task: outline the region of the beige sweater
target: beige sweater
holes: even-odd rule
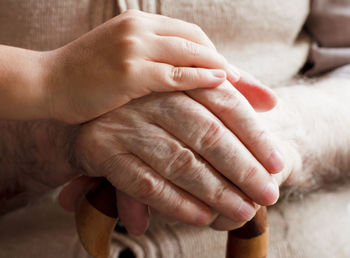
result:
[[[295,75],[305,62],[308,53],[309,43],[307,37],[301,31],[309,10],[309,1],[303,0],[286,1],[282,0],[249,1],[245,0],[125,0],[82,0],[78,1],[70,0],[0,0],[0,43],[33,49],[43,50],[54,49],[71,41],[95,27],[120,12],[130,8],[140,9],[144,11],[157,13],[193,22],[201,26],[214,42],[218,49],[222,53],[233,63],[250,72],[269,84],[276,84],[288,80]]]
[[[231,62],[253,74],[268,84],[279,85],[286,83],[294,77],[306,61],[310,45],[308,36],[301,31],[309,10],[309,0],[295,0],[291,1],[279,0],[250,1],[244,0],[78,0],[0,0],[0,43],[27,48],[41,50],[54,49],[71,41],[122,11],[133,8],[174,17],[196,23],[202,27],[218,48]],[[49,196],[37,203],[13,212],[0,218],[0,257],[88,257],[79,242],[75,230],[73,216],[61,210],[54,197]],[[346,257],[350,252],[344,242],[338,241],[336,235],[329,241],[322,243],[322,234],[331,235],[342,228],[327,228],[318,226],[326,220],[337,216],[341,222],[346,220],[346,213],[339,217],[336,211],[347,206],[346,202],[336,202],[338,195],[330,193],[321,198],[327,198],[327,203],[334,203],[332,209],[325,218],[320,215],[323,205],[320,198],[316,196],[295,204],[283,203],[269,211],[271,230],[271,244],[269,257],[331,257],[335,250],[339,250],[339,257]],[[173,257],[204,258],[225,257],[226,232],[216,232],[207,228],[196,228],[183,225],[167,226],[153,222],[147,234],[140,238],[129,237],[121,234],[113,234],[112,257],[117,257],[123,249],[130,248],[138,258]],[[304,219],[309,216],[315,216],[315,225]],[[345,189],[341,194],[345,196],[350,192]],[[312,236],[308,238],[310,231],[319,237]],[[347,237],[343,232],[342,239]]]

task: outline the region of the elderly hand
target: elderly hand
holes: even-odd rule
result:
[[[118,190],[118,204],[120,217],[130,233],[139,234],[146,230],[148,212],[145,204],[160,213],[179,221],[195,225],[205,225],[211,223],[214,218],[212,209],[235,223],[230,227],[238,227],[253,217],[255,213],[256,206],[253,202],[263,205],[272,205],[278,198],[278,185],[269,173],[279,172],[283,167],[279,152],[273,141],[257,119],[257,115],[246,99],[230,83],[226,82],[217,88],[210,90],[196,90],[185,93],[159,93],[143,97],[109,113],[82,127],[77,138],[76,149],[77,158],[81,166],[90,177],[105,176]],[[131,198],[137,199],[138,203],[130,202]]]
[[[46,65],[52,71],[48,74],[50,99],[52,118],[69,123],[79,123],[88,121],[121,106],[131,100],[155,92],[186,90],[200,88],[211,88],[219,85],[227,78],[232,82],[239,80],[239,75],[235,68],[228,63],[224,57],[217,52],[214,46],[206,35],[197,25],[163,16],[133,10],[129,10],[103,24],[69,44],[59,49],[42,54]]]

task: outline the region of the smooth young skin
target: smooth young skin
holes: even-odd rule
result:
[[[271,112],[257,114],[261,121],[275,137],[285,157],[285,165],[283,171],[273,176],[289,193],[304,193],[338,181],[349,176],[350,166],[350,135],[348,129],[350,121],[347,111],[350,107],[349,102],[350,91],[348,86],[349,80],[335,80],[329,79],[311,86],[296,86],[283,88],[276,90],[280,99],[278,107]],[[118,191],[117,195],[121,218],[128,231],[137,235],[141,234],[147,229],[148,213],[147,208],[139,199]],[[76,179],[61,192],[60,199],[61,204],[68,209],[73,210],[75,199],[94,182],[92,178],[81,177]],[[207,188],[209,194],[204,201],[208,206],[208,201],[218,198],[220,206],[225,206],[225,202],[235,194],[236,198],[231,200],[242,201],[242,195],[233,191],[232,185],[224,191],[219,191],[220,195],[215,195],[215,182],[219,182],[215,170],[199,169],[195,172],[198,176],[201,172],[207,175],[212,184],[212,188]],[[228,230],[236,228],[244,224],[242,213],[236,217],[232,216],[232,212],[240,213],[236,206],[223,211],[218,206],[214,206],[219,213],[219,217],[213,216],[214,221],[211,225],[214,229],[223,230]],[[169,221],[179,220],[175,215],[152,207],[151,214],[162,217]],[[248,182],[261,176],[258,170],[252,173]],[[200,185],[205,183],[205,178],[199,176],[193,180]],[[232,174],[240,175],[242,170],[232,169]],[[192,187],[191,180],[186,178],[188,185]],[[148,131],[144,133],[152,136],[152,132]],[[185,173],[189,171],[185,169],[178,172]],[[196,219],[195,212],[191,215]],[[214,197],[210,199],[210,192]],[[193,163],[197,165],[200,160]],[[242,176],[248,176],[244,172]],[[186,163],[188,167],[191,163]],[[223,183],[223,188],[227,185]],[[259,208],[255,204],[254,208]]]
[[[148,100],[136,99],[137,109],[119,109],[127,113],[112,112],[107,117],[103,116],[95,126],[85,125],[79,132],[76,144],[77,157],[84,169],[92,176],[106,176],[115,184],[129,181],[119,194],[126,200],[129,195],[143,202],[141,206],[135,203],[135,211],[140,207],[147,210],[146,204],[162,212],[180,209],[174,213],[174,218],[187,223],[199,225],[206,224],[213,219],[209,207],[241,222],[250,219],[255,212],[251,201],[245,201],[247,194],[256,202],[266,205],[274,203],[278,197],[278,187],[268,174],[280,171],[283,166],[279,152],[257,120],[256,114],[248,102],[239,92],[248,95],[248,99],[257,110],[268,110],[275,105],[276,99],[271,91],[257,83],[249,76],[243,76],[234,88],[227,80],[225,72],[206,68],[221,68],[226,71],[231,82],[239,79],[235,71],[217,52],[203,32],[197,27],[184,22],[160,16],[146,14],[135,11],[129,11],[103,25],[61,49],[45,53],[30,52],[41,66],[35,75],[38,85],[50,85],[46,88],[30,88],[36,98],[47,92],[49,99],[49,109],[33,105],[41,112],[49,110],[49,117],[70,123],[83,122],[121,105],[154,91],[185,90],[203,87],[214,87],[224,82],[215,92],[186,92],[192,99],[183,93],[167,98],[163,95],[152,94]],[[142,158],[138,159],[139,151],[155,148],[159,135],[164,140],[160,142],[165,149],[156,154],[161,154],[165,151],[171,154],[167,159],[178,156],[169,169],[163,167],[165,158],[161,156],[150,157],[151,152],[144,152]],[[106,156],[87,157],[90,152],[96,152],[103,133],[111,142],[118,137],[135,141],[125,141],[122,146],[112,146],[117,153],[110,152],[113,149],[102,143],[98,153],[108,152]],[[116,168],[99,167],[108,162],[105,158],[112,160],[120,152],[129,153],[130,159],[128,165],[119,164]],[[231,161],[227,156],[228,152],[237,163],[236,169],[247,170],[248,176],[252,175],[252,182],[248,182],[244,177],[232,172]],[[163,182],[165,191],[163,195],[157,196],[148,193],[148,186],[157,188],[158,184],[152,186],[154,179]],[[188,165],[187,171],[204,170],[199,172],[199,176],[193,178],[191,174],[175,177],[175,172]],[[231,201],[238,204],[233,208],[226,198],[222,204],[215,202],[219,194],[225,194],[226,188]],[[6,53],[12,53],[15,60],[18,53],[25,55],[26,51],[9,47]],[[134,123],[143,123],[142,126],[125,133],[122,128],[127,127],[133,128]],[[193,192],[189,191],[189,186],[186,180],[195,179]],[[33,109],[26,109],[24,104],[21,115],[25,116],[26,112],[34,114]],[[158,122],[163,122],[158,125],[159,132],[150,128]],[[123,174],[112,171],[119,168],[125,170]],[[118,124],[105,122],[113,119],[118,120]],[[149,142],[137,142],[144,136]],[[25,85],[26,80],[20,81],[17,85]],[[149,129],[154,135],[144,135]],[[142,168],[142,161],[150,167]],[[220,122],[221,119],[227,121],[226,126]],[[172,202],[176,203],[176,198],[180,203],[168,206]],[[164,119],[174,119],[168,124]],[[153,114],[153,120],[145,119]],[[195,182],[203,176],[203,182]],[[172,116],[168,116],[166,112],[172,111]],[[166,24],[165,29],[158,24]],[[189,138],[191,130],[195,133]],[[201,203],[208,198],[208,203]],[[201,65],[205,68],[194,68]],[[120,51],[115,51],[116,45]],[[116,81],[120,87],[115,87]],[[228,109],[224,104],[230,104]],[[192,217],[197,212],[197,218]],[[91,159],[89,163],[84,162]]]
[[[82,126],[76,144],[77,152],[81,157],[78,163],[88,175],[95,177],[104,176],[119,190],[167,215],[187,223],[200,225],[209,223],[211,216],[208,206],[234,220],[243,221],[250,220],[255,213],[251,200],[262,205],[270,205],[276,202],[278,197],[278,185],[268,172],[279,172],[282,168],[281,164],[275,162],[276,148],[256,118],[256,114],[244,98],[229,83],[225,83],[214,90],[216,92],[190,92],[192,99],[183,93],[171,94],[154,94],[134,101],[101,117],[93,123]],[[219,120],[227,122],[227,129]],[[247,148],[254,151],[254,157]],[[260,158],[260,163],[255,157]],[[208,110],[213,110],[211,114]]]
[[[207,225],[216,217],[212,212],[221,214],[240,225],[255,216],[255,203],[262,205],[273,205],[278,199],[278,185],[269,173],[279,172],[283,167],[278,155],[277,146],[257,118],[257,114],[246,100],[228,81],[213,90],[196,90],[185,93],[165,94],[153,94],[134,101],[101,117],[95,121],[82,127],[79,131],[76,144],[76,152],[80,155],[79,166],[90,176],[96,177],[104,176],[119,190],[118,203],[120,217],[128,229],[135,227],[135,220],[146,226],[148,221],[130,219],[130,212],[122,208],[132,203],[136,214],[148,216],[146,205],[167,216],[186,223],[196,225]],[[137,199],[136,203],[128,201],[131,197]]]
[[[236,82],[240,76],[237,69],[227,63],[226,59],[218,53],[209,39],[201,29],[196,25],[163,16],[130,10],[99,26],[71,43],[53,51],[41,52],[27,50],[6,46],[0,46],[0,119],[45,119],[50,118],[69,123],[80,123],[88,121],[125,104],[131,100],[155,92],[187,90],[199,88],[211,88],[219,85],[228,78],[231,82]]]
[[[257,114],[261,122],[274,136],[285,158],[284,170],[274,176],[287,193],[303,193],[329,185],[349,177],[350,165],[350,134],[348,129],[350,125],[350,119],[348,112],[350,105],[349,99],[350,95],[349,80],[328,79],[313,85],[302,85],[285,87],[276,90],[279,97],[279,105],[271,112]],[[60,185],[81,174],[78,168],[72,165],[71,161],[81,159],[75,145],[75,136],[79,131],[80,126],[69,126],[59,123],[50,121],[12,122],[1,121],[0,126],[1,130],[0,141],[0,189],[1,203],[0,212],[5,212],[25,204],[49,190]],[[132,234],[141,234],[147,227],[148,213],[144,205],[131,197],[118,191],[118,207],[124,207],[123,222]],[[79,196],[92,186],[95,178],[85,177],[78,177],[62,191],[59,199],[61,204],[68,209],[74,209],[75,202]],[[233,221],[220,214],[212,225],[215,229],[226,230],[235,228],[245,222]],[[101,146],[106,146],[111,142],[111,138],[107,138],[100,134]],[[207,165],[202,167],[202,173],[207,174],[213,170],[206,170]],[[214,171],[210,178],[218,178],[218,172]],[[100,165],[93,160],[92,167]],[[236,200],[240,201],[240,194],[237,194]],[[99,121],[97,128],[103,125]],[[196,158],[195,164],[201,164]],[[241,171],[232,171],[232,173],[241,173]],[[195,202],[203,206],[202,202]],[[29,147],[32,151],[28,152]]]
[[[276,147],[271,138],[267,136],[253,109],[245,98],[228,82],[210,91],[187,91],[192,98],[182,92],[174,95],[155,94],[133,101],[123,107],[103,116],[98,120],[84,125],[75,133],[71,133],[71,137],[77,135],[75,142],[74,159],[83,173],[88,173],[92,176],[106,176],[122,187],[129,195],[138,196],[147,204],[165,212],[163,206],[173,210],[178,206],[178,212],[173,212],[176,219],[192,224],[209,224],[208,220],[212,220],[212,215],[208,207],[214,208],[240,221],[249,219],[255,212],[250,201],[246,202],[247,197],[234,185],[237,184],[254,199],[266,205],[274,203],[278,196],[278,189],[270,177],[269,172],[278,172],[282,167],[281,160],[271,159],[271,154],[276,153]],[[275,105],[276,99],[270,92],[251,85],[249,81],[240,80],[237,88],[250,88],[251,92],[250,96],[260,97],[259,101],[250,98],[250,102],[261,110],[268,109]],[[252,173],[251,182],[245,180],[244,175],[240,176],[233,169],[247,170],[248,175]],[[163,183],[165,191],[158,196],[148,192]],[[59,172],[50,175],[61,178],[61,184],[70,177]],[[223,190],[222,203],[214,201],[218,195]],[[171,205],[170,202],[178,203],[185,202],[190,206]],[[114,159],[122,158],[121,163],[117,164]],[[273,191],[265,186],[271,183]],[[158,148],[159,152],[147,151],[147,149],[153,150]],[[194,213],[198,213],[198,219],[193,218]],[[227,123],[227,127],[220,121],[221,119]],[[72,146],[67,153],[67,155],[73,151]],[[135,203],[135,210],[141,206]],[[208,196],[208,204],[203,203]],[[39,172],[44,178],[51,173],[45,175]],[[254,183],[259,187],[254,190]],[[235,169],[231,164],[236,162]],[[141,205],[142,210],[148,207]],[[38,130],[38,138],[42,132]],[[231,201],[238,205],[232,206]],[[50,143],[44,137],[43,141]],[[249,152],[246,146],[253,150]],[[118,205],[124,205],[122,200]],[[244,126],[237,126],[240,122]],[[172,177],[177,173],[179,177]],[[118,172],[123,168],[123,173]],[[78,174],[77,169],[73,174]],[[171,166],[163,167],[171,163]],[[230,159],[228,154],[233,155]]]

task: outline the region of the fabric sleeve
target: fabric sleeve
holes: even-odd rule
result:
[[[310,52],[308,64],[306,70],[306,75],[310,76],[314,76],[340,69],[336,74],[349,75],[350,77],[350,67],[343,68],[350,63],[350,1],[346,0],[313,0],[311,6],[310,15],[306,24],[306,28],[313,38],[313,43]]]

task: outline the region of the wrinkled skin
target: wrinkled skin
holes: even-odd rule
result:
[[[211,223],[214,228],[225,230],[239,227],[254,216],[258,205],[271,205],[278,200],[278,185],[270,174],[279,172],[283,167],[276,144],[259,121],[257,115],[249,103],[228,81],[216,88],[212,90],[196,90],[185,93],[157,93],[135,100],[124,106],[100,117],[96,120],[83,126],[80,130],[76,145],[76,155],[80,165],[89,176],[96,177],[104,176],[117,188],[119,215],[128,231],[134,234],[141,234],[147,229],[148,214],[147,205],[151,208],[153,214],[160,215],[172,219],[194,225],[207,225]],[[68,198],[63,191],[61,201]],[[91,183],[89,179],[77,179],[84,181]]]

